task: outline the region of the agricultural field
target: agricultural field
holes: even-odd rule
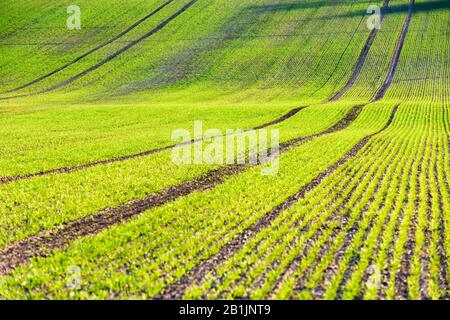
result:
[[[448,0],[95,0],[4,0],[0,1],[0,300],[32,299],[281,300],[450,300],[450,4]]]

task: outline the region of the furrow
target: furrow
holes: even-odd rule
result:
[[[289,197],[286,201],[275,207],[254,224],[245,230],[221,248],[217,254],[204,261],[183,276],[175,283],[171,285],[158,296],[159,299],[177,299],[182,298],[187,288],[194,283],[198,282],[209,272],[217,267],[220,263],[240,250],[247,240],[269,225],[273,220],[277,218],[280,213],[294,205],[298,200],[303,198],[306,194],[317,186],[327,177],[334,172],[343,164],[356,155],[368,142],[372,137],[382,132],[388,128],[394,119],[398,106],[396,106],[393,110],[389,119],[384,128],[378,132],[370,135],[364,138],[358,143],[345,155],[335,163],[322,172],[308,184],[295,194]]]
[[[391,84],[397,68],[398,63],[400,56],[409,27],[414,7],[415,0],[410,0],[407,15],[405,19],[399,39],[398,39],[394,54],[392,58],[390,67],[389,72],[382,86],[373,99],[373,101],[377,101],[382,99],[385,95]]]
[[[222,183],[226,177],[238,174],[244,172],[250,165],[246,166],[242,165],[232,165],[213,170],[198,178],[167,189],[142,199],[134,200],[115,208],[108,208],[96,214],[87,216],[83,218],[73,221],[64,226],[56,227],[52,229],[27,238],[0,250],[0,274],[6,274],[35,256],[47,256],[50,251],[54,249],[63,247],[75,239],[84,236],[95,234],[113,225],[127,220],[151,208],[163,205],[169,202],[197,191],[201,191],[212,188],[217,185]],[[293,140],[280,146],[280,152],[286,151],[293,147],[320,136],[341,130],[349,125],[356,117],[359,113],[353,108],[337,124],[321,133],[311,136]]]
[[[71,61],[42,76],[35,79],[25,84],[5,92],[6,93],[12,93],[16,92],[40,82],[50,77],[71,66],[75,64],[86,57],[108,45],[123,37],[141,24],[162,10],[175,0],[169,0],[163,4],[159,7],[141,19],[136,22],[128,28],[109,40],[104,42],[83,54],[77,57]]]
[[[66,174],[87,169],[98,166],[110,164],[144,157],[165,151],[173,149],[176,147],[195,143],[206,140],[203,138],[201,139],[194,139],[190,141],[184,142],[177,145],[172,145],[154,149],[135,154],[109,159],[97,161],[81,165],[58,168],[50,170],[26,174],[0,178],[0,184],[9,184],[15,182],[49,175]],[[267,127],[281,123],[296,115],[297,113],[306,108],[307,107],[299,107],[291,110],[286,114],[279,118],[248,130],[257,130],[267,128]]]
[[[362,70],[371,47],[379,30],[378,28],[374,28],[370,33],[368,38],[358,58],[356,65],[352,74],[350,78],[346,84],[335,94],[329,99],[330,103],[338,100],[353,86]],[[382,12],[380,19],[380,23],[383,21],[386,10],[388,9],[390,0],[385,0],[383,5]]]

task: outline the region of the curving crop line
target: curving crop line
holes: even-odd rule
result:
[[[345,86],[340,89],[337,93],[332,96],[329,100],[331,102],[337,101],[339,99],[353,86],[362,70],[371,47],[378,32],[379,28],[373,28],[358,58],[356,65],[352,74]],[[388,9],[390,0],[385,0],[383,6],[381,13],[380,22],[382,22],[384,18],[386,10]]]
[[[278,217],[280,213],[289,208],[301,199],[309,192],[319,185],[324,179],[336,171],[337,168],[356,156],[359,151],[368,143],[371,138],[383,132],[391,125],[399,106],[393,107],[393,109],[390,117],[385,126],[379,131],[373,134],[367,136],[357,143],[351,150],[335,163],[320,173],[309,183],[303,187],[296,193],[283,202],[272,209],[261,218],[230,241],[223,246],[218,253],[205,260],[199,264],[193,269],[184,274],[180,279],[173,284],[169,286],[160,294],[155,299],[182,299],[185,292],[191,285],[200,283],[208,273],[212,271],[224,261],[239,251],[246,243],[250,239],[263,229],[267,227]]]
[[[97,166],[143,157],[171,149],[172,149],[176,146],[172,145],[151,150],[145,151],[141,153],[130,155],[104,160],[96,161],[82,165],[58,168],[39,172],[6,177],[0,177],[0,184],[7,184],[18,181],[54,174],[65,174],[86,169]],[[356,79],[364,64],[371,45],[378,30],[374,28],[361,53],[354,71],[352,78]],[[292,110],[284,116],[271,122],[254,128],[255,129],[261,129],[279,123],[288,119],[296,114],[305,107],[301,107]],[[194,0],[189,3],[173,16],[169,18],[152,31],[142,37],[148,37],[154,33],[157,28],[159,30],[168,23],[195,3],[198,0]],[[396,62],[395,66],[386,79],[387,87],[383,90],[387,90],[390,85],[396,69]],[[353,85],[355,81],[350,81],[340,92],[343,90],[347,90]],[[336,101],[342,96],[344,92],[341,94],[337,94],[329,100],[331,101]],[[386,10],[389,4],[389,0],[385,0],[382,13]],[[379,100],[383,97],[379,91],[373,101]],[[402,31],[401,39],[405,37],[407,29]],[[398,63],[399,52],[396,59],[394,53],[393,61],[397,60]],[[192,140],[187,143],[193,143],[198,142],[198,140]],[[134,45],[130,43],[127,50]],[[408,13],[412,12],[411,6]],[[142,41],[142,38],[135,41]],[[399,51],[403,45],[403,41],[401,41],[402,44]],[[415,2],[411,1],[410,5]],[[407,18],[408,24],[410,19]],[[392,79],[388,81],[389,77]],[[1,100],[6,98],[0,98]]]
[[[7,184],[23,180],[55,174],[67,174],[72,172],[79,171],[97,166],[103,165],[144,157],[175,148],[177,146],[190,144],[202,141],[204,138],[200,139],[195,139],[176,145],[171,145],[150,150],[135,154],[92,162],[80,165],[64,167],[33,173],[19,175],[6,177],[0,177],[0,184]],[[248,130],[256,130],[261,129],[278,124],[292,117],[302,110],[307,107],[303,106],[291,110],[281,117],[270,122],[269,122]]]
[[[242,173],[253,165],[231,165],[212,170],[197,178],[166,189],[141,199],[136,199],[114,208],[107,208],[97,213],[69,222],[63,226],[58,226],[48,231],[44,231],[13,244],[0,249],[0,276],[10,273],[17,267],[38,256],[45,257],[54,249],[62,248],[74,240],[84,236],[96,234],[113,225],[124,222],[135,216],[155,207],[161,206],[180,197],[186,196],[196,191],[203,191],[214,187],[224,182],[226,177]],[[345,129],[357,118],[363,107],[362,105],[351,108],[347,115],[330,128],[322,132],[309,136],[294,139],[280,146],[280,153],[314,138]]]
[[[169,0],[163,4],[159,7],[141,19],[136,22],[128,28],[109,40],[97,46],[85,53],[75,58],[75,59],[52,71],[25,84],[5,92],[6,93],[12,93],[28,87],[33,85],[56,74],[74,64],[93,53],[119,39],[130,32],[144,22],[159,12],[175,0]]]
[[[401,52],[404,44],[404,41],[408,32],[410,22],[414,8],[415,0],[410,0],[407,15],[404,22],[400,36],[397,42],[395,51],[391,61],[390,69],[388,75],[380,89],[375,96],[373,100],[376,101],[382,99],[385,95],[392,82],[394,75],[396,71]]]
[[[158,32],[183,13],[196,3],[199,0],[192,0],[184,6],[173,15],[166,19],[153,29],[149,32],[145,34],[137,39],[132,41],[128,44],[119,50],[107,57],[103,60],[95,65],[88,68],[74,76],[73,76],[68,79],[50,87],[46,89],[33,93],[19,95],[15,96],[5,97],[1,97],[0,100],[8,100],[21,97],[26,97],[33,96],[53,91],[60,88],[72,83],[79,79],[96,70],[119,56],[144,40],[150,37]]]

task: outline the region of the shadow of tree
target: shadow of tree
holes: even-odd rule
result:
[[[307,9],[328,6],[335,6],[338,4],[334,1],[315,1],[309,2],[295,2],[278,4],[268,5],[256,5],[248,6],[245,10],[254,11],[258,13],[263,13],[281,11],[286,11]],[[450,9],[450,0],[439,0],[427,2],[415,3],[414,8],[414,12],[427,11],[446,9]],[[392,5],[384,12],[386,15],[393,14],[406,13],[408,10],[409,4],[406,3],[402,4]],[[363,16],[367,14],[365,11],[355,11],[334,15],[322,16],[321,19],[326,20],[336,18],[342,18],[358,16]]]

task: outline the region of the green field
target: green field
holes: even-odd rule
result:
[[[14,299],[450,299],[450,2],[443,0],[130,0],[98,1],[2,0],[0,26],[0,300]],[[262,174],[271,163],[223,163],[176,163],[174,133],[181,129],[190,134],[188,148],[212,147],[215,141],[239,141],[239,134],[228,134],[226,130],[277,132],[280,146],[276,174]],[[68,6],[75,4],[80,8],[81,29],[68,29]],[[380,29],[370,29],[367,24],[371,4],[381,8]],[[204,130],[199,134],[195,128],[200,120]],[[211,138],[208,128],[219,134]],[[242,154],[233,149],[233,159]]]

